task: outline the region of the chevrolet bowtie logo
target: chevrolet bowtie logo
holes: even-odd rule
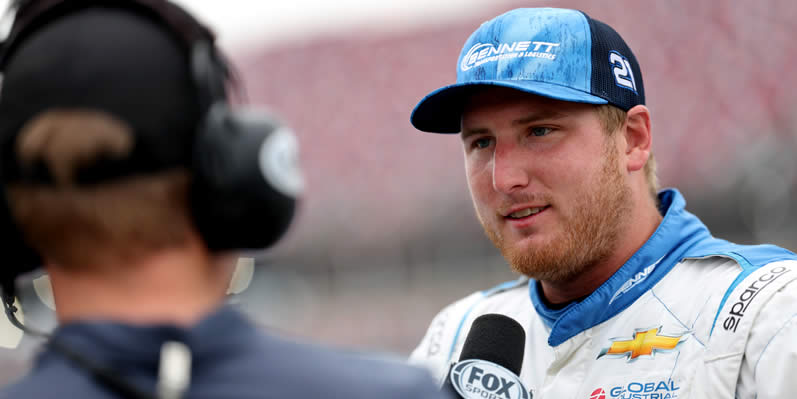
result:
[[[619,338],[611,338],[612,343],[609,348],[604,348],[598,356],[597,359],[607,355],[612,355],[622,357],[627,357],[630,362],[641,356],[652,356],[656,353],[674,350],[678,345],[686,340],[688,332],[680,335],[673,336],[663,335],[659,335],[660,326],[656,328],[636,330],[632,339]]]

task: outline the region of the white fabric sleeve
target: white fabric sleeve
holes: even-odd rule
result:
[[[411,354],[408,360],[410,364],[423,367],[429,370],[433,378],[441,384],[450,365],[450,358],[454,341],[462,338],[459,333],[465,319],[475,303],[476,303],[485,297],[480,291],[451,304],[438,313],[432,321],[425,335],[417,347]]]
[[[774,399],[793,396],[797,390],[797,282],[791,282],[773,295],[770,300],[761,310],[750,333],[740,374],[737,389],[740,398]]]

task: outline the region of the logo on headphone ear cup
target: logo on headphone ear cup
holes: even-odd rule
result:
[[[259,164],[264,177],[273,187],[283,194],[290,197],[298,197],[304,190],[304,181],[299,162],[299,148],[297,138],[289,128],[281,126],[263,141],[259,153]]]
[[[287,231],[293,217],[298,194],[302,191],[303,181],[298,167],[296,139],[285,126],[267,113],[254,110],[231,110],[226,103],[220,102],[212,106],[198,132],[195,143],[193,164],[194,180],[192,184],[192,208],[197,227],[211,250],[217,251],[231,249],[259,249],[266,248],[274,243]]]

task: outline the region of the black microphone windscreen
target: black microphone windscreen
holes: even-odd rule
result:
[[[521,371],[525,346],[525,333],[523,328],[518,322],[511,318],[500,314],[485,314],[475,319],[464,343],[459,361],[474,359],[485,360],[500,365],[519,376]]]

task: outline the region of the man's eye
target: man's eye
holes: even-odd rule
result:
[[[546,127],[532,127],[530,130],[530,134],[534,136],[539,137],[544,136],[550,133],[553,129]]]
[[[479,138],[475,140],[474,140],[472,144],[472,145],[475,148],[481,149],[488,148],[493,140],[490,138]]]

